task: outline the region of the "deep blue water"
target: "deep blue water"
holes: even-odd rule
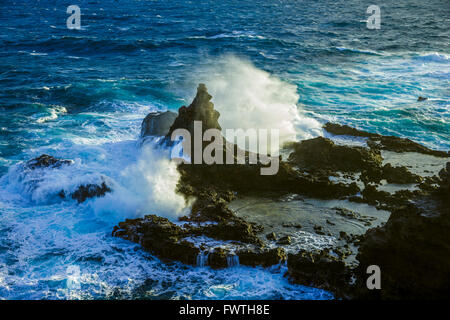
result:
[[[379,133],[408,137],[432,148],[446,150],[450,149],[450,4],[444,0],[419,1],[395,0],[381,2],[381,30],[366,29],[366,9],[374,1],[263,1],[259,0],[195,1],[164,0],[158,1],[0,1],[0,257],[0,298],[10,299],[131,297],[135,294],[158,298],[256,298],[314,299],[331,297],[328,292],[292,285],[283,277],[283,270],[244,269],[219,271],[164,264],[140,251],[134,245],[109,236],[113,226],[125,218],[155,213],[171,217],[183,210],[180,199],[172,193],[177,174],[162,155],[140,150],[136,144],[142,118],[151,110],[176,108],[192,99],[198,81],[206,82],[225,127],[235,124],[264,127],[280,123],[300,138],[321,134],[320,123],[331,120]],[[79,182],[98,181],[103,176],[115,186],[113,195],[79,205],[55,198],[57,190],[74,188]],[[23,174],[19,162],[43,153],[74,159],[76,167],[32,176]],[[81,7],[81,30],[68,30],[66,7],[75,3]],[[67,290],[68,267],[78,265],[82,290]],[[291,118],[293,107],[301,116],[295,122]],[[428,101],[417,103],[417,96],[428,96]],[[165,178],[169,181],[161,189],[156,185]]]

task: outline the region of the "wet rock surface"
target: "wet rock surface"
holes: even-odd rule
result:
[[[168,111],[164,112],[159,112],[149,113],[144,119],[141,126],[141,137],[154,136],[164,136],[168,134],[170,129],[174,122],[177,117],[176,113]]]
[[[75,200],[79,203],[83,202],[90,198],[101,197],[113,190],[104,182],[102,177],[102,182],[98,184],[94,184],[90,183],[78,185],[73,192],[68,192],[64,190],[59,191],[58,196],[63,199],[70,198]],[[44,154],[36,158],[30,160],[25,163],[25,170],[24,174],[30,171],[36,173],[36,169],[59,169],[65,166],[69,166],[74,164],[74,161],[69,159],[59,159],[49,155]],[[29,182],[37,183],[41,180],[40,176],[31,178]]]
[[[187,231],[171,222],[167,219],[153,215],[148,215],[143,218],[135,219],[128,219],[115,227],[112,234],[115,236],[138,243],[145,249],[155,254],[161,258],[169,259],[178,261],[192,265],[196,265],[196,259],[200,251],[194,244],[183,239],[188,235]]]
[[[72,160],[63,159],[59,159],[49,155],[43,154],[43,155],[28,161],[26,165],[32,170],[40,168],[58,168],[64,165],[69,165],[74,164]]]
[[[106,182],[102,182],[101,185],[91,184],[82,185],[77,188],[77,190],[70,195],[72,199],[77,200],[79,204],[80,203],[85,201],[89,198],[100,197],[104,196],[107,193],[113,191],[104,183]]]
[[[449,167],[441,164],[448,156],[448,152],[432,150],[410,140],[366,132],[347,126],[328,123],[324,129],[335,135],[359,137],[365,140],[368,147],[336,144],[332,139],[320,137],[290,144],[291,151],[287,161],[281,158],[278,174],[263,177],[260,173],[261,164],[205,165],[179,164],[180,177],[177,190],[188,199],[195,199],[190,213],[177,223],[152,215],[122,222],[113,230],[113,235],[138,243],[158,257],[204,267],[220,268],[241,265],[266,267],[287,261],[289,278],[294,282],[326,289],[343,298],[392,298],[417,297],[419,285],[395,286],[396,281],[404,281],[407,273],[421,285],[419,275],[428,269],[435,271],[439,281],[426,278],[430,283],[426,290],[438,296],[443,294],[441,284],[448,284],[448,231],[448,214],[443,214],[445,206],[429,205],[448,196],[449,186]],[[193,134],[193,120],[202,121],[203,130],[211,128],[220,129],[219,116],[204,85],[200,84],[194,101],[188,107],[182,106],[167,134],[166,140],[175,129],[186,129]],[[384,158],[386,151],[401,155],[411,153],[442,159],[422,172],[413,166],[387,162]],[[369,293],[361,286],[367,277],[364,268],[369,264],[381,265],[386,293]],[[402,276],[400,269],[408,265],[408,257],[413,257],[415,265]],[[144,131],[148,131],[148,124],[159,119],[151,116]],[[394,186],[394,191],[389,192],[389,186]],[[228,143],[226,147],[237,148]],[[427,239],[437,233],[433,240]],[[425,212],[434,212],[430,217]]]

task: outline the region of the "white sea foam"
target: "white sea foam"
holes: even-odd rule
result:
[[[142,149],[137,151],[138,155],[137,161],[131,165],[125,166],[116,181],[121,181],[114,193],[96,200],[94,207],[96,212],[113,212],[123,217],[124,213],[127,217],[140,216],[146,214],[154,214],[175,220],[178,216],[187,214],[189,210],[189,206],[185,203],[184,197],[175,192],[179,178],[179,174],[174,163],[169,158],[170,154],[170,150],[159,147],[152,143],[148,143],[143,145]]]
[[[280,133],[280,143],[297,138],[304,139],[320,135],[322,132],[320,123],[311,118],[304,116],[298,106],[299,97],[296,86],[286,82],[271,74],[254,66],[251,62],[232,56],[227,56],[211,62],[209,66],[201,72],[200,79],[194,79],[193,82],[204,82],[213,98],[212,100],[216,108],[221,114],[219,122],[223,129],[278,129]]]
[[[424,62],[444,63],[446,63],[450,62],[450,56],[442,53],[436,52],[427,52],[429,53],[424,53],[415,57],[415,59]]]
[[[113,191],[104,197],[88,201],[95,214],[107,219],[115,221],[123,219],[139,217],[148,214],[155,214],[175,220],[178,216],[188,213],[189,207],[182,196],[175,192],[179,178],[179,174],[174,163],[169,158],[170,150],[158,148],[153,144],[146,144],[140,149],[136,142],[130,141],[125,143],[108,144],[97,146],[72,146],[75,150],[82,151],[87,158],[82,160],[78,158],[72,165],[64,165],[58,168],[39,168],[32,171],[23,164],[12,166],[7,174],[0,179],[0,183],[10,194],[18,194],[32,203],[38,205],[54,203],[63,201],[59,195],[62,189],[67,196],[74,192],[80,185],[93,184],[99,185],[104,181]]]
[[[36,120],[37,123],[43,123],[48,121],[55,120],[57,119],[59,115],[68,113],[67,112],[67,110],[65,107],[61,106],[54,106],[50,108],[49,107],[48,112],[49,114],[45,116],[41,117]],[[50,90],[50,89],[46,87],[42,87],[46,90]]]

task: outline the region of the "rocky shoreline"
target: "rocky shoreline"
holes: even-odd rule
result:
[[[334,293],[337,298],[352,299],[391,299],[450,298],[450,255],[449,220],[450,170],[449,152],[431,150],[408,139],[370,133],[337,124],[327,123],[323,128],[328,135],[362,139],[362,145],[344,144],[331,138],[321,137],[285,144],[283,151],[290,156],[281,159],[278,173],[271,176],[260,175],[260,164],[205,165],[178,164],[180,178],[177,189],[188,200],[194,199],[190,214],[174,222],[160,216],[155,212],[138,219],[127,219],[114,228],[112,235],[137,243],[160,259],[213,268],[223,268],[241,265],[266,267],[286,262],[288,269],[286,276],[295,283],[321,288]],[[156,136],[170,137],[170,133],[179,128],[193,130],[193,120],[202,121],[204,131],[209,128],[221,128],[219,122],[220,114],[215,110],[205,86],[200,84],[196,97],[190,106],[180,108],[178,115],[171,112],[149,114],[142,123],[142,140]],[[99,185],[81,186],[70,196],[80,202],[114,191],[104,182]],[[416,166],[387,162],[390,152],[414,162],[419,154],[437,165],[426,172]],[[366,286],[368,265],[377,265],[381,268],[382,290],[369,290]],[[43,156],[29,162],[29,170],[44,167],[71,165],[69,161]],[[248,199],[256,199],[254,204]]]

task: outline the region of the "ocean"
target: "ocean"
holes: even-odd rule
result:
[[[320,289],[291,284],[284,276],[286,265],[263,269],[240,266],[219,270],[163,262],[140,249],[138,245],[111,236],[112,227],[125,219],[157,214],[174,220],[188,211],[181,196],[173,192],[179,177],[175,167],[167,158],[167,151],[141,147],[138,141],[142,119],[151,111],[175,110],[193,100],[198,83],[205,83],[221,116],[219,120],[223,128],[280,128],[283,139],[301,139],[323,135],[322,125],[328,121],[347,124],[366,131],[409,138],[437,150],[450,150],[450,6],[446,0],[388,0],[381,3],[381,29],[367,29],[367,10],[372,1],[262,0],[193,1],[169,0],[138,1],[84,0],[76,1],[81,10],[81,30],[69,30],[66,25],[68,1],[37,1],[14,0],[0,3],[0,299],[333,299],[333,294]],[[95,183],[103,179],[113,186],[114,193],[81,204],[58,198],[59,189],[73,190],[81,183]],[[72,167],[32,174],[24,171],[22,162],[45,153],[76,161]],[[419,96],[428,97],[426,101],[417,102]]]

